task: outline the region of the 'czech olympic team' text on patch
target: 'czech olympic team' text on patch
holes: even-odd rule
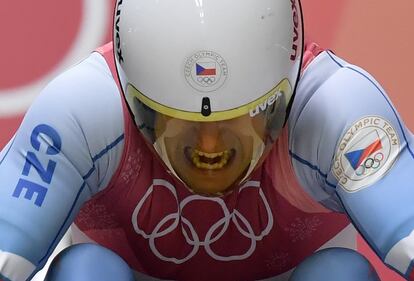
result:
[[[372,184],[384,176],[392,166],[397,158],[400,150],[400,143],[398,134],[389,122],[378,116],[367,116],[357,121],[350,127],[341,140],[335,156],[333,172],[339,183],[346,191],[351,192],[357,191]]]

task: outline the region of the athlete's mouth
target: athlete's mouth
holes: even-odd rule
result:
[[[235,153],[234,149],[225,150],[220,152],[209,153],[198,150],[190,147],[185,147],[185,154],[188,160],[196,167],[200,169],[211,170],[216,170],[221,169],[227,165],[233,158]]]

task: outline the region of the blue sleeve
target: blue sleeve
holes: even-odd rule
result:
[[[106,70],[99,70],[102,66],[99,61],[88,59],[59,77],[48,85],[28,111],[21,125],[13,138],[0,154],[0,280],[26,280],[45,264],[48,257],[73,220],[83,203],[106,186],[119,163],[123,140],[123,121],[120,100],[115,83],[110,79]],[[113,129],[101,130],[108,127]]]
[[[310,88],[309,93],[299,98],[293,113],[294,118],[291,122],[291,137],[290,148],[294,167],[303,186],[314,198],[334,209],[345,211],[349,216],[355,226],[382,260],[388,265],[408,279],[412,275],[414,254],[414,172],[414,139],[412,133],[407,129],[381,86],[365,71],[342,60],[327,51],[320,62],[308,70],[317,73],[317,65],[323,66],[322,74],[328,74],[322,82],[316,85],[308,78],[321,76],[312,73],[305,74],[301,87]]]

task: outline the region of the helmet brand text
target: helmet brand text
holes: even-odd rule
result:
[[[255,108],[249,110],[249,113],[250,117],[254,117],[260,113],[261,112],[266,110],[266,109],[277,101],[283,95],[282,92],[279,91],[270,96],[264,101],[263,102],[258,104]]]
[[[298,48],[299,30],[299,17],[296,0],[291,0],[292,9],[293,15],[293,28],[294,36],[293,34],[292,53],[290,57],[290,58],[292,61],[296,60]]]
[[[117,6],[115,16],[115,42],[116,54],[119,62],[122,63],[124,60],[122,54],[121,44],[120,31],[119,25],[121,12],[120,8],[122,4],[123,0],[119,0],[117,4]]]

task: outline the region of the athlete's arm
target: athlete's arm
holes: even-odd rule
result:
[[[290,136],[290,151],[294,167],[300,182],[307,192],[324,205],[332,209],[346,211],[355,226],[382,260],[406,278],[413,281],[414,237],[414,141],[413,136],[405,126],[381,86],[364,70],[349,64],[328,52],[324,52],[311,63],[305,72],[298,88],[298,97],[294,104],[289,122]]]
[[[27,280],[39,269],[43,266],[51,252],[73,220],[83,203],[96,193],[106,187],[119,162],[123,144],[123,122],[121,102],[117,88],[105,63],[99,54],[92,54],[89,58],[57,78],[46,87],[28,111],[20,127],[14,136],[0,154],[0,280]]]

